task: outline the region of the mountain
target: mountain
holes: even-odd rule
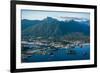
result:
[[[36,24],[40,22],[40,20],[31,20],[24,19],[22,20],[21,21],[21,25],[23,31],[25,29]]]
[[[32,36],[36,36],[41,37],[39,36],[44,37],[60,37],[71,34],[72,32],[73,34],[74,36],[74,32],[76,36],[76,33],[79,33],[83,35],[88,36],[90,35],[90,27],[89,22],[85,21],[83,21],[79,22],[74,20],[66,21],[60,21],[56,19],[51,17],[48,17],[40,21],[38,20],[34,20],[30,21],[26,20],[22,20],[22,35],[23,37],[27,35]]]

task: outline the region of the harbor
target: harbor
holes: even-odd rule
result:
[[[73,41],[75,42],[69,41],[65,41],[68,43],[64,44],[63,42],[63,44],[60,42],[52,42],[46,41],[48,42],[44,41],[37,41],[39,40],[35,41],[37,40],[29,42],[27,41],[22,41],[21,46],[22,44],[21,48],[22,46],[22,53],[21,51],[22,55],[22,61],[25,62],[40,62],[51,61],[55,61],[70,60],[85,60],[90,58],[90,52],[89,54],[90,50],[89,43],[86,43],[78,41]]]

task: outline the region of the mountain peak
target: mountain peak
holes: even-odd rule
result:
[[[45,19],[54,19],[52,17],[48,17]]]
[[[57,21],[57,19],[55,18],[49,17],[47,17],[43,20],[50,21]]]

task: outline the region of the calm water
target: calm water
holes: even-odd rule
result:
[[[30,56],[23,59],[22,58],[22,62],[42,62],[55,61],[66,61],[71,60],[69,61],[74,60],[86,60],[90,59],[90,46],[88,45],[83,46],[85,47],[80,48],[80,47],[68,49],[64,48],[62,48],[52,51],[48,51],[52,53],[43,55],[37,54],[33,54]]]

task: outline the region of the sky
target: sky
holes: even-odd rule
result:
[[[62,12],[60,11],[43,11],[29,10],[23,10],[22,8],[21,13],[21,19],[35,20],[42,20],[47,17],[50,17],[55,18],[62,21],[63,20],[68,20],[73,18],[82,19],[86,19],[90,20],[90,14],[89,13],[75,12],[69,12],[65,11],[67,12],[63,11]]]

